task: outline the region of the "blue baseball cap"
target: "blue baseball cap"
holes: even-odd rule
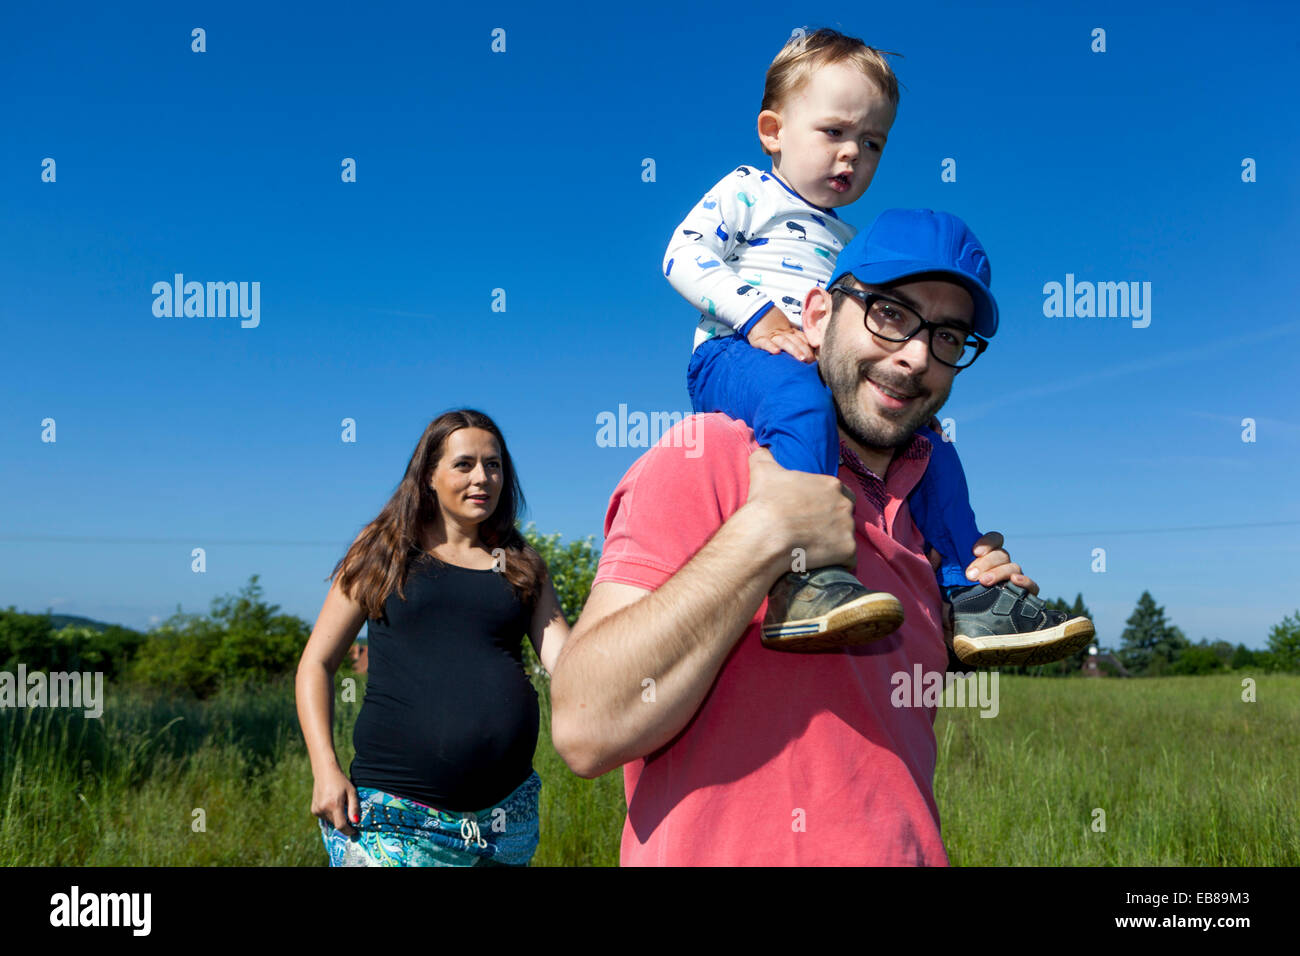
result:
[[[953,214],[925,209],[889,209],[881,213],[867,230],[856,235],[838,256],[835,270],[827,289],[848,273],[864,284],[881,285],[924,273],[940,273],[951,277],[968,290],[974,303],[973,331],[986,338],[994,336],[998,326],[998,307],[990,290],[991,272],[988,256],[978,239],[964,222]]]

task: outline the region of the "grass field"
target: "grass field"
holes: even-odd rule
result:
[[[985,720],[973,709],[940,711],[936,725],[939,753],[936,790],[950,859],[957,865],[1300,865],[1300,675],[1257,675],[1257,702],[1242,702],[1241,675],[1121,681],[1001,677],[999,715]],[[206,703],[176,702],[109,687],[103,718],[93,721],[67,710],[0,710],[0,865],[325,865],[325,854],[309,809],[312,780],[289,684],[228,693]],[[589,782],[570,774],[548,743],[549,699],[541,686],[543,729],[534,764],[542,780],[542,841],[533,865],[616,865],[624,810],[621,770]],[[351,759],[351,728],[360,704],[336,705],[335,742],[344,768]]]

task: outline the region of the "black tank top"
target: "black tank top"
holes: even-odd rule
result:
[[[479,811],[503,799],[529,777],[538,735],[539,707],[536,693],[523,670],[521,642],[530,625],[531,611],[517,599],[502,573],[462,568],[424,556],[411,559],[403,602],[394,591],[385,602],[385,619],[368,621],[368,684],[353,736],[355,752],[349,775],[356,786],[373,788],[448,811]]]

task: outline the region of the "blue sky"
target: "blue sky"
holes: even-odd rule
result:
[[[670,233],[706,189],[739,163],[765,164],[753,130],[767,65],[795,27],[833,26],[890,52],[904,88],[897,121],[871,189],[840,215],[861,228],[891,205],[945,208],[967,219],[989,251],[1003,324],[989,351],[958,380],[948,405],[981,526],[1006,532],[1011,553],[1051,596],[1083,594],[1110,646],[1145,588],[1187,634],[1263,646],[1269,627],[1296,609],[1300,516],[1293,489],[1300,434],[1296,384],[1300,317],[1292,303],[1297,243],[1296,9],[1272,5],[1008,4],[799,5],[757,4],[404,6],[283,9],[268,4],[8,5],[0,15],[0,83],[9,93],[0,152],[0,343],[0,606],[81,614],[143,628],[181,606],[195,612],[259,574],[269,599],[314,622],[335,560],[390,496],[426,423],[448,407],[480,407],[503,426],[539,530],[599,538],[609,493],[642,449],[599,447],[596,418],[604,410],[690,410],[684,380],[696,314],[659,272]],[[152,285],[178,273],[197,281],[259,281],[260,325],[241,329],[238,318],[156,318]],[[1151,321],[1044,316],[1044,285],[1075,280],[1151,282]],[[207,573],[190,572],[190,548],[206,548]],[[206,29],[207,53],[191,52],[191,28]],[[341,182],[342,158],[357,160],[357,182]],[[357,443],[340,441],[342,419],[356,419]],[[956,159],[957,182],[941,182],[943,159]],[[506,289],[506,312],[492,312],[492,289]],[[45,157],[56,160],[56,182],[40,181]],[[57,442],[40,440],[45,418],[56,420]],[[1094,548],[1106,549],[1106,572],[1092,571]],[[1106,30],[1106,52],[1091,52],[1096,27]],[[505,53],[490,50],[496,27],[505,29]],[[1256,161],[1256,182],[1241,181],[1246,157]],[[655,160],[655,182],[641,181],[644,158]],[[1243,418],[1255,420],[1255,442],[1243,442]]]

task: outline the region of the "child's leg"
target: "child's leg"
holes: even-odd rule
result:
[[[927,426],[917,431],[933,445],[926,472],[909,498],[909,507],[914,521],[931,546],[940,553],[942,560],[937,576],[941,587],[966,587],[974,583],[965,576],[965,569],[974,559],[972,552],[975,542],[981,535],[976,525],[964,472],[954,446]]]
[[[759,444],[769,448],[776,460],[785,468],[835,476],[838,471],[839,438],[833,402],[814,365],[807,365],[785,353],[773,355],[752,346],[739,335],[704,342],[695,350],[688,375],[688,386],[696,412],[723,412],[750,425]],[[833,650],[874,641],[893,632],[904,620],[901,605],[892,594],[868,590],[847,568],[838,566],[797,570],[793,568],[776,581],[769,593],[762,631],[762,645],[775,650],[812,651]]]
[[[932,451],[927,470],[908,501],[914,521],[929,542],[943,557],[937,576],[941,587],[952,603],[954,630],[953,652],[965,666],[990,666],[1046,663],[1067,658],[1083,648],[1096,635],[1092,623],[1084,617],[1070,618],[1068,614],[1046,608],[1042,600],[1008,581],[988,588],[966,579],[963,569],[974,559],[972,548],[979,535],[970,505],[966,481],[955,448],[927,427],[917,431],[931,443]]]
[[[750,424],[758,444],[767,447],[784,468],[834,476],[838,473],[838,432],[831,392],[821,381],[816,365],[806,365],[785,352],[774,355],[750,345],[742,336],[734,335],[704,342],[694,352],[687,378],[694,410],[701,413],[721,412]]]

